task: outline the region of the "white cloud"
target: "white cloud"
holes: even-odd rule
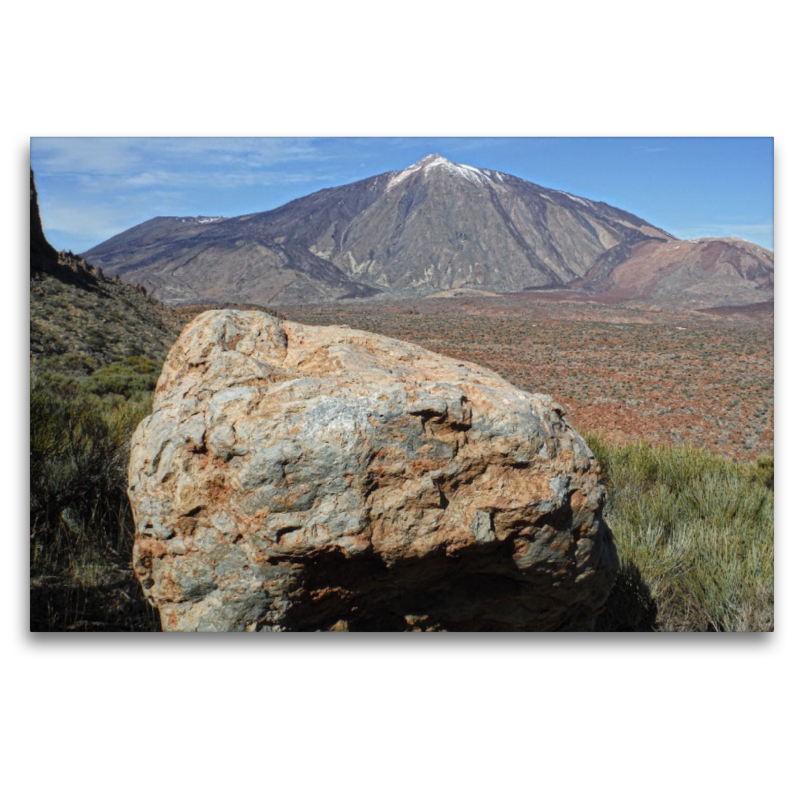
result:
[[[264,138],[32,138],[31,143],[31,158],[36,172],[43,177],[73,177],[92,181],[99,189],[103,184],[101,178],[116,178],[134,186],[155,185],[160,182],[175,181],[180,177],[187,185],[197,185],[209,181],[216,172],[246,171],[276,169],[302,160],[320,162],[327,159],[314,144],[313,140]]]

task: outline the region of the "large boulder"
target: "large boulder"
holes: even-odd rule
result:
[[[490,371],[389,338],[340,327],[313,327],[287,322],[262,312],[225,310],[202,313],[185,330],[171,350],[156,389],[153,412],[139,427],[132,441],[129,492],[136,522],[134,567],[148,597],[159,609],[164,630],[583,630],[602,609],[619,567],[612,537],[601,516],[604,494],[593,455],[550,397],[522,392]]]

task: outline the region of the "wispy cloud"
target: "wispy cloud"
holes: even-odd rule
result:
[[[303,161],[319,164],[329,158],[309,139],[246,138],[238,139],[186,138],[33,138],[31,145],[31,156],[41,177],[79,176],[87,185],[101,187],[102,179],[115,178],[126,181],[128,186],[152,186],[161,182],[181,180],[188,185],[197,185],[213,179],[214,174],[250,173],[262,170],[282,171],[283,167]]]
[[[150,170],[138,171],[128,175],[78,175],[77,180],[85,190],[104,194],[115,191],[145,189],[157,187],[169,187],[176,190],[201,188],[216,189],[255,186],[266,186],[302,183],[313,180],[335,179],[335,173],[324,170],[293,171],[274,169],[242,169],[240,165],[238,169],[222,170],[189,170],[185,171],[171,170]]]

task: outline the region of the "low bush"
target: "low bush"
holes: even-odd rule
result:
[[[147,398],[106,402],[73,386],[33,379],[30,392],[30,522],[31,630],[157,630],[156,614],[147,606],[132,571],[133,520],[126,492],[129,439],[134,428],[150,410]]]
[[[640,442],[623,446],[612,446],[594,433],[585,437],[599,460],[609,492],[604,516],[613,531],[622,566],[604,615],[598,620],[597,630],[727,631],[765,631],[774,629],[774,530],[773,457],[765,455],[754,464],[744,464],[692,447],[669,447]]]
[[[122,360],[113,362],[94,371],[87,379],[84,388],[86,392],[97,395],[117,394],[129,399],[135,394],[153,391],[158,379],[161,367],[153,361],[143,356],[131,356]]]

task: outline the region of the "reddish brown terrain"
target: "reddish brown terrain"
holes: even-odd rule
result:
[[[772,301],[774,286],[774,256],[772,252],[755,244],[740,239],[729,237],[683,241],[679,240],[661,241],[650,239],[638,243],[616,256],[612,251],[599,259],[585,277],[573,283],[573,288],[595,293],[595,299],[605,297],[616,301],[633,300],[645,301],[693,310],[708,306],[748,304]]]
[[[720,453],[749,460],[773,449],[773,317],[769,303],[724,312],[674,311],[654,307],[606,304],[581,300],[577,293],[519,293],[501,296],[466,295],[385,303],[374,302],[281,308],[289,319],[304,323],[346,325],[414,342],[438,352],[486,366],[527,391],[549,394],[565,407],[570,422],[581,430],[595,430],[620,443],[642,438],[667,444],[693,444]]]

